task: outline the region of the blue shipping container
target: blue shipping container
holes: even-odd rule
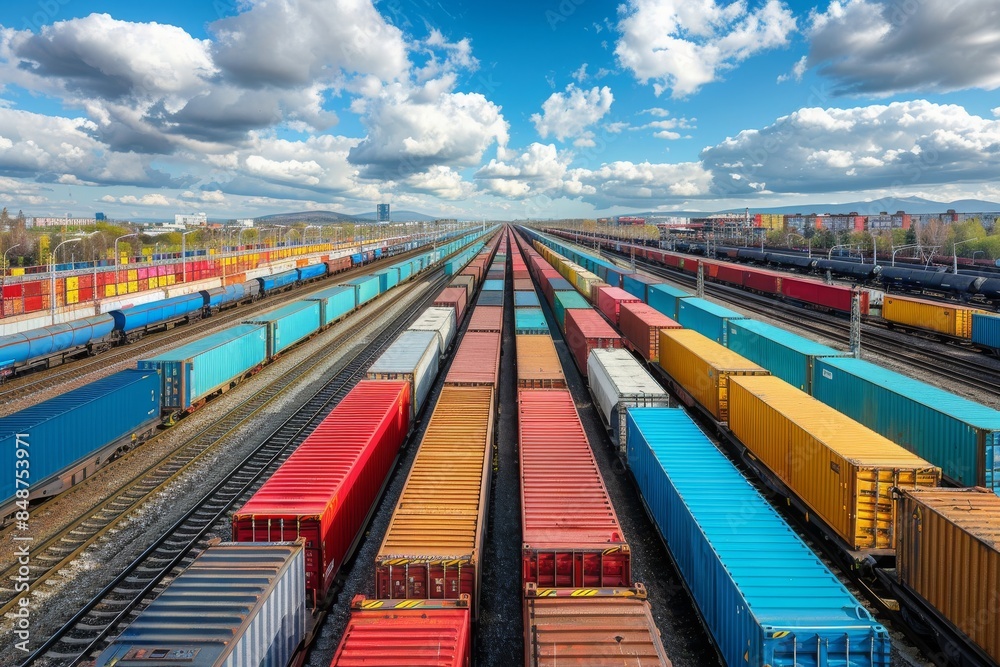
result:
[[[490,291],[482,290],[477,300],[476,305],[479,306],[504,306],[504,291]]]
[[[972,328],[971,339],[974,344],[994,351],[1000,351],[1000,317],[990,314],[985,314],[973,313],[972,318]]]
[[[351,255],[352,265],[358,265],[364,263],[364,255],[361,253],[356,253]]]
[[[189,316],[196,313],[200,313],[205,304],[205,298],[201,292],[196,292],[191,294],[174,297],[108,312],[115,319],[115,330],[126,334],[133,331],[144,329]]]
[[[499,291],[504,289],[504,280],[500,279],[488,279],[483,282],[483,289],[491,291]]]
[[[540,302],[537,295],[534,291],[515,291],[514,294],[515,301],[514,302],[515,307],[540,307]]]
[[[517,335],[528,334],[549,334],[549,328],[543,312],[540,308],[528,308],[515,308],[515,327]]]
[[[649,285],[659,284],[659,280],[651,277],[640,274],[631,274],[622,276],[622,288],[627,292],[640,299],[648,304],[647,289]]]
[[[889,667],[891,662],[890,636],[764,499],[680,408],[636,408],[627,410],[627,459],[650,515],[664,539],[725,664],[782,667]]]
[[[348,286],[355,289],[355,300],[358,306],[376,297],[380,294],[380,281],[378,277],[373,275],[367,275],[341,283],[341,286]]]
[[[30,470],[30,498],[46,497],[65,489],[59,475],[63,470],[86,463],[93,468],[98,461],[103,464],[120,445],[129,445],[160,423],[161,378],[156,371],[126,370],[100,379],[12,414],[0,418],[0,459],[5,471],[0,477],[0,506],[6,508],[18,489],[16,473],[24,469]],[[23,450],[31,467],[17,464],[19,450]]]
[[[871,363],[851,358],[822,358],[815,361],[812,382],[814,397],[939,467],[946,478],[962,486],[982,486],[1000,493],[1000,412]]]
[[[325,264],[320,263],[298,268],[298,281],[304,281],[323,277],[327,275],[327,268]]]
[[[264,293],[285,287],[294,283],[298,280],[298,273],[296,269],[287,271],[269,276],[265,276],[257,278]]]
[[[679,288],[663,284],[648,285],[647,292],[647,302],[649,306],[655,309],[664,315],[676,321],[678,316],[678,308],[680,300],[693,297],[693,295]]]
[[[243,298],[244,289],[243,287],[244,283],[236,285],[231,285],[204,290],[200,292],[204,298],[206,305],[213,311],[223,306],[239,300]]]
[[[803,391],[811,394],[812,370],[816,358],[846,356],[848,352],[843,352],[789,332],[778,327],[751,319],[742,319],[729,321],[728,348],[766,369],[776,376]]]
[[[725,346],[728,338],[728,324],[730,320],[747,319],[742,315],[719,305],[697,297],[681,299],[678,305],[678,313],[676,321],[684,327],[692,329],[713,340]]]
[[[267,330],[264,326],[243,324],[231,327],[170,351],[138,362],[138,368],[145,370],[160,370],[162,374],[162,403],[165,411],[187,410],[209,395],[228,387],[246,373],[264,363],[268,357]]]
[[[267,329],[268,334],[268,358],[271,358],[319,330],[320,326],[320,306],[317,301],[306,300],[294,302],[270,312],[255,316],[244,321],[244,324],[264,325]]]
[[[326,289],[306,297],[307,300],[316,301],[320,303],[320,321],[324,327],[350,312],[356,307],[355,298],[355,290],[345,286],[339,286]]]

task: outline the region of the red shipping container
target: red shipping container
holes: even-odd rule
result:
[[[456,326],[462,322],[465,312],[467,304],[467,290],[463,287],[450,287],[442,290],[433,303],[433,306],[440,307],[451,307],[455,309],[456,315]]]
[[[331,663],[331,667],[354,667],[361,665],[372,667],[398,667],[402,665],[419,665],[429,667],[468,667],[471,663],[471,620],[469,595],[463,595],[460,600],[369,600],[359,594],[352,601],[350,618],[341,641]]]
[[[28,296],[24,297],[24,312],[27,313],[40,311],[44,309],[43,297],[39,295],[40,296]]]
[[[408,434],[411,409],[409,384],[405,382],[365,381],[358,383],[244,506],[233,515],[233,540],[243,542],[306,540],[306,590],[313,605],[324,599],[340,566],[356,541],[379,497],[402,444]]]
[[[851,308],[853,292],[849,287],[837,285],[830,285],[814,280],[789,276],[784,276],[781,282],[782,294],[786,297],[823,308],[847,313],[851,313]],[[869,315],[869,292],[861,290],[861,311],[862,315]]]
[[[93,288],[89,287],[85,288],[80,288],[78,298],[79,302],[84,302],[93,300]]]
[[[462,273],[468,272],[468,274],[473,275],[476,280],[477,284],[481,281],[483,274],[483,267],[475,261],[466,266],[463,270]]]
[[[719,281],[730,285],[743,286],[745,279],[745,275],[748,269],[729,263],[721,263],[717,265],[717,275],[714,277]]]
[[[622,339],[601,315],[593,309],[571,309],[566,311],[565,322],[565,340],[583,377],[587,377],[587,360],[590,350],[596,348],[622,348]]]
[[[628,347],[637,351],[648,361],[655,363],[659,360],[659,329],[677,329],[682,328],[680,324],[650,306],[641,302],[621,304],[619,326]]]
[[[519,420],[519,453],[521,470],[522,546],[522,583],[533,583],[541,587],[575,588],[586,587],[622,587],[631,585],[630,552],[569,390],[519,389],[518,394]]]
[[[665,252],[663,254],[663,263],[668,266],[675,268],[680,268],[681,264],[682,256],[673,253]]]
[[[744,287],[760,293],[771,295],[777,295],[781,294],[781,284],[784,276],[781,273],[754,268],[746,268],[744,275]]]
[[[472,312],[468,326],[468,332],[478,331],[497,332],[501,332],[503,327],[503,306],[477,306]]]
[[[618,326],[620,306],[626,303],[631,303],[642,302],[638,298],[622,289],[617,287],[608,286],[596,288],[598,309],[614,324]]]
[[[501,345],[501,333],[496,332],[468,331],[461,340],[445,380],[445,385],[468,386],[492,385],[495,389],[498,385]]]
[[[40,281],[33,281],[24,283],[23,282],[24,296],[31,297],[41,296],[43,294],[43,283]],[[44,293],[47,293],[48,282],[45,283],[46,289]]]
[[[3,297],[5,300],[10,299],[20,299],[23,293],[22,284],[18,283],[19,284],[7,285],[3,286]]]

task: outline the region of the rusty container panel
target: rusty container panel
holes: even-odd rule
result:
[[[729,418],[729,376],[754,375],[768,375],[768,371],[697,332],[689,329],[660,329],[660,352],[659,365],[690,397],[719,421],[725,423]]]
[[[895,548],[895,516],[894,489],[937,486],[942,478],[940,469],[778,378],[772,377],[730,377],[730,429],[745,447],[765,465],[804,506],[821,520],[854,551],[891,550]]]
[[[588,590],[580,591],[571,589],[557,590],[528,587],[524,601],[525,667],[671,667],[643,588],[638,584],[635,589]]]
[[[489,306],[477,305],[471,313],[467,331],[484,331],[501,332],[503,321],[503,306]]]
[[[623,335],[626,346],[638,352],[643,358],[652,363],[657,363],[659,359],[659,329],[680,329],[681,325],[652,307],[640,302],[636,303],[622,303],[619,312],[619,328]]]
[[[627,303],[641,303],[641,300],[622,289],[618,287],[607,286],[609,287],[599,287],[596,291],[597,296],[596,303],[599,310],[615,325],[619,325],[620,319],[620,306]]]
[[[971,339],[972,316],[976,313],[984,313],[985,311],[954,303],[932,301],[909,297],[886,294],[883,299],[882,310],[882,317],[889,322],[919,329],[928,330],[958,338]]]
[[[551,336],[546,334],[536,335],[516,335],[516,344],[518,388],[563,388],[567,386],[564,374]]]
[[[522,582],[552,588],[613,587],[631,585],[630,552],[569,390],[522,389],[518,392],[522,525]]]
[[[963,489],[909,489],[902,492],[897,513],[897,571],[900,583],[936,609],[946,622],[967,637],[994,662],[1000,663],[1000,615],[996,614],[1000,587],[1000,497],[988,489],[976,487]]]
[[[498,387],[501,344],[501,334],[497,332],[467,332],[460,342],[445,380],[445,385],[468,386],[488,385]]]
[[[471,597],[474,620],[478,611],[478,594],[488,495],[493,429],[494,391],[492,387],[466,387],[444,386],[431,417],[376,558],[376,596],[380,599],[459,599],[463,593]]]
[[[596,310],[573,309],[566,312],[565,321],[565,339],[580,372],[585,378],[587,374],[587,360],[592,349],[599,348],[619,348],[623,346],[621,337]]]

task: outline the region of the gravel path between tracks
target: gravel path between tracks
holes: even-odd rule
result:
[[[344,358],[371,338],[382,323],[393,319],[408,303],[397,294],[358,312],[354,317],[371,319],[365,333],[357,337],[351,346],[326,361],[300,381],[297,387],[269,406],[262,415],[189,470],[160,494],[140,507],[120,528],[108,534],[81,555],[43,590],[32,591],[31,646],[36,646],[64,623],[78,609],[150,544],[167,530],[207,489],[212,487],[260,444],[262,439],[282,422],[288,411],[304,402],[306,393],[316,383],[330,381],[345,364]],[[161,455],[259,389],[276,380],[288,367],[309,356],[321,354],[349,324],[344,322],[319,335],[227,394],[213,401],[169,431],[171,436],[155,450],[140,448],[134,452],[142,458],[125,458],[98,472],[88,487],[80,486],[34,511],[31,520],[35,540],[40,541],[66,523],[63,518],[76,516],[122,484],[134,470],[152,463]],[[18,664],[25,656],[12,648],[13,640],[6,623],[0,634],[0,667]],[[216,528],[215,535],[224,541],[230,537],[228,523]],[[4,539],[0,544],[5,562],[10,562],[11,543]],[[409,294],[410,298],[421,298],[426,292],[426,282]],[[161,590],[170,580],[165,580],[157,590]]]

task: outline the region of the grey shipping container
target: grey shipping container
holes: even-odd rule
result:
[[[160,422],[161,379],[155,370],[125,370],[0,418],[0,458],[6,472],[0,478],[0,496],[5,516],[19,489],[30,489],[30,498],[44,498],[60,492],[87,477],[122,446],[128,446],[150,434]],[[18,476],[20,470],[30,470],[30,477]],[[17,462],[21,460],[28,460],[30,468]],[[30,479],[30,486],[23,484]]]
[[[208,548],[160,594],[100,655],[95,663],[97,667],[148,667],[152,665],[183,665],[187,667],[245,667],[251,665],[288,665],[304,639],[306,630],[305,559],[302,543],[224,543]],[[162,660],[153,659],[162,653]]]
[[[410,325],[409,330],[414,331],[432,331],[438,334],[439,355],[444,356],[454,339],[456,334],[456,316],[454,308],[444,307],[429,307]]]
[[[368,370],[367,375],[368,379],[405,380],[411,383],[411,403],[415,417],[423,407],[432,388],[439,369],[438,334],[433,331],[404,331],[374,363]]]
[[[319,330],[320,324],[320,304],[316,301],[298,301],[269,312],[245,320],[244,324],[254,324],[263,325],[267,328],[268,346],[268,358],[271,358]]]
[[[238,379],[267,360],[267,333],[265,327],[258,325],[237,325],[148,359],[139,360],[138,365],[139,370],[160,370],[162,377],[162,404],[165,410],[187,410],[208,396],[218,391],[227,389]]]
[[[588,358],[588,381],[590,390],[601,415],[610,432],[612,443],[625,455],[626,409],[632,407],[670,407],[670,398],[665,390],[636,359],[629,351],[622,349],[608,349],[594,348]]]

